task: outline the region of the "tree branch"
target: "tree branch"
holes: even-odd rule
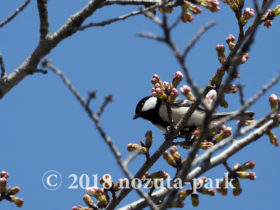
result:
[[[30,0],[26,0],[14,13],[5,20],[4,21],[0,23],[0,28],[7,24],[8,23],[20,13],[30,2]]]

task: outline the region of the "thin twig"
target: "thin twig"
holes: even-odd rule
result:
[[[166,41],[165,40],[165,39],[156,35],[152,33],[140,32],[142,33],[138,33],[137,36],[142,37],[148,38],[151,39],[162,42]]]
[[[104,110],[108,103],[113,101],[113,96],[111,95],[107,95],[109,96],[106,96],[104,101],[97,113],[98,114],[96,114],[98,118],[99,118],[104,111]]]
[[[30,2],[30,0],[26,0],[14,13],[5,20],[4,21],[0,23],[0,28],[4,26],[4,25],[8,23],[20,13]]]
[[[130,162],[135,158],[137,157],[140,152],[140,150],[137,150],[135,151],[128,156],[123,162],[123,164],[127,167]]]
[[[3,58],[1,52],[0,54],[0,62],[1,74],[1,78],[3,78],[6,74],[5,66],[4,63]]]

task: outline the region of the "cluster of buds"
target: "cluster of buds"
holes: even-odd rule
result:
[[[216,45],[216,49],[218,57],[218,59],[221,64],[225,64],[227,60],[225,53],[225,46],[223,45]],[[232,50],[235,46],[235,38],[231,33],[226,39],[227,45],[228,43],[229,50]],[[241,59],[240,63],[243,64],[248,60],[249,56],[249,54],[248,53],[244,53],[241,58]],[[217,81],[218,84],[220,84],[222,80],[220,77]],[[221,72],[220,75],[221,73],[223,77],[223,75]],[[219,70],[222,71],[222,70],[223,69]]]
[[[263,17],[262,19],[264,23],[264,26],[268,28],[270,28],[272,25],[272,20],[277,16],[280,14],[280,5],[277,5],[274,9],[270,10],[272,9],[268,9],[266,13]]]
[[[105,208],[108,204],[110,200],[108,193],[109,190],[113,195],[117,191],[121,190],[121,189],[129,187],[129,182],[127,178],[120,179],[115,185],[110,174],[106,174],[101,177],[99,181],[102,186],[102,188],[94,187],[90,187],[86,189],[86,193],[88,193],[83,196],[84,203],[89,207],[77,206],[72,207],[72,210],[85,210],[92,209],[93,206],[95,206],[94,202],[91,197],[94,197],[97,201],[97,206],[100,208]]]
[[[163,157],[169,165],[170,165],[176,168],[180,167],[182,165],[181,156],[176,146],[172,146],[170,149],[170,153],[167,151],[166,151],[163,153]]]
[[[237,11],[238,9],[243,7],[244,5],[244,0],[222,0],[222,2],[228,5],[229,5],[232,10]]]
[[[148,130],[145,135],[145,143],[142,141],[140,141],[140,144],[133,143],[129,143],[127,146],[127,150],[130,152],[138,151],[142,154],[148,155],[147,154],[149,153],[149,149],[152,145],[153,141],[153,135],[151,130]]]
[[[176,89],[179,84],[182,80],[184,76],[183,75],[180,71],[178,71],[174,74],[172,82],[170,85],[168,82],[162,82],[159,78],[159,76],[155,74],[152,79],[151,82],[154,86],[154,88],[152,88],[152,95],[163,100],[165,100],[169,102],[169,103],[173,103],[179,93],[177,89]]]
[[[193,93],[192,92],[191,88],[189,86],[185,85],[183,85],[180,89],[181,93],[189,100],[191,101],[195,101],[195,98]]]
[[[182,7],[181,5],[182,11],[182,16],[181,20],[184,22],[193,22],[194,19],[191,13],[190,13],[191,11],[194,15],[199,14],[202,12],[202,9],[194,4],[200,5],[208,9],[212,12],[218,12],[220,9],[218,0],[200,0],[192,1],[192,4],[190,1],[184,0],[183,3]]]
[[[231,33],[226,39],[226,41],[230,50],[232,50],[235,46],[236,45],[235,42],[235,38]]]
[[[234,196],[238,196],[242,193],[242,189],[240,185],[239,179],[245,179],[254,180],[256,179],[256,175],[255,172],[247,172],[247,170],[252,169],[255,167],[255,162],[253,161],[249,161],[241,165],[242,164],[237,163],[235,164],[231,173],[229,176],[230,177],[225,177],[218,187],[217,191],[223,195],[227,195],[228,186],[227,186],[229,178],[233,178],[232,182],[233,190],[233,194]]]
[[[86,205],[91,206],[93,205],[93,200],[89,197],[91,196],[97,199],[97,204],[99,208],[104,208],[108,205],[109,201],[109,197],[106,190],[104,188],[90,187],[86,189],[87,196],[86,194],[83,198]]]
[[[255,13],[254,9],[248,8],[246,8],[243,13],[243,14],[240,19],[241,24],[244,25],[248,22],[248,20],[252,18],[253,16],[254,18]]]
[[[219,5],[219,1],[217,0],[197,0],[198,4],[201,4],[199,5],[203,6],[208,9],[212,12],[218,12],[220,10]]]
[[[164,180],[166,180],[169,176],[170,175],[166,172],[162,171],[158,171],[151,174],[147,171],[143,177],[141,179],[143,182],[144,184],[145,182],[147,187],[152,189],[153,188],[158,188],[162,186],[164,186]]]
[[[226,138],[232,135],[232,128],[230,127],[224,127],[226,128],[222,128],[221,130],[215,138],[214,141],[214,143],[217,143]]]
[[[209,189],[205,187],[204,187],[206,183],[207,179],[206,177],[200,177],[197,182],[194,183],[193,188],[194,189],[185,189],[181,191],[177,194],[177,200],[170,206],[176,206],[176,204],[181,204],[181,206],[183,202],[190,194],[191,196],[192,205],[195,207],[199,205],[199,196],[197,193],[197,192],[201,194],[206,195],[214,196],[216,195],[216,191],[213,189]]]
[[[14,196],[21,190],[19,186],[11,187],[7,187],[7,180],[9,176],[8,172],[4,171],[3,170],[0,174],[0,201],[4,199],[6,199],[10,201],[11,202],[15,203],[17,207],[22,207],[24,203],[24,200],[21,198]]]

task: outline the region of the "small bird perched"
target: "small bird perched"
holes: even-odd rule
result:
[[[154,124],[154,125],[162,130],[166,131],[168,126],[170,125],[167,110],[166,103],[165,101],[153,96],[147,96],[140,100],[136,106],[135,115],[132,119],[136,119],[139,117],[148,120]],[[174,102],[171,105],[172,117],[175,124],[177,124],[187,112],[189,107],[194,103],[186,99],[176,98]],[[183,134],[187,132],[189,133],[194,131],[197,127],[201,127],[203,125],[203,121],[205,116],[206,111],[202,107],[198,107],[193,113],[186,124],[184,128],[180,133]],[[213,121],[216,120],[220,120],[231,115],[235,114],[235,112],[225,112],[223,113],[214,113],[212,117]],[[242,120],[249,120],[253,119],[254,112],[248,111],[243,114]],[[233,120],[241,120],[241,115],[237,115]]]

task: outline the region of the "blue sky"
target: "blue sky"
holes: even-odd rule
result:
[[[4,97],[0,102],[1,152],[1,162],[0,169],[11,173],[7,183],[12,186],[17,185],[23,189],[17,196],[24,198],[25,203],[22,209],[56,210],[69,209],[73,206],[83,204],[82,197],[85,192],[82,188],[68,189],[72,182],[71,174],[76,174],[79,178],[83,174],[100,176],[106,173],[111,174],[114,180],[124,177],[112,154],[95,129],[93,124],[77,101],[57,76],[50,72],[46,75],[37,74],[28,77]],[[152,152],[163,142],[162,132],[144,120],[133,121],[132,117],[138,100],[151,93],[150,79],[154,73],[159,74],[162,79],[170,81],[174,73],[180,68],[171,51],[163,44],[135,36],[139,32],[161,33],[160,28],[142,15],[104,27],[94,28],[76,34],[58,45],[47,57],[55,66],[59,67],[85,98],[89,90],[97,90],[98,98],[92,102],[92,109],[97,110],[106,95],[113,94],[114,102],[109,104],[101,119],[102,126],[112,138],[124,157],[129,156],[125,146],[131,142],[137,142],[144,137],[145,131],[151,128],[155,136]],[[201,196],[198,209],[256,209],[278,209],[278,193],[280,170],[278,164],[280,153],[279,149],[271,145],[267,137],[263,137],[228,160],[231,167],[237,162],[243,163],[249,160],[255,160],[257,177],[256,181],[240,180],[244,192],[238,197],[234,197],[230,194],[224,198],[219,194],[215,197]],[[194,23],[180,24],[173,33],[174,40],[181,49],[185,46],[201,27],[211,20],[215,20],[217,25],[206,33],[191,51],[187,59],[187,63],[193,78],[200,87],[204,87],[219,65],[214,47],[218,44],[225,44],[225,39],[230,33],[237,37],[238,29],[234,15],[227,6],[221,5],[221,12],[212,14],[204,9],[202,14],[194,17]],[[245,85],[244,93],[246,99],[251,97],[279,71],[278,51],[279,47],[280,20],[276,18],[271,29],[259,28],[248,62],[240,67],[241,79],[236,81]],[[30,5],[13,21],[0,30],[0,50],[3,56],[7,73],[11,72],[22,63],[37,45],[39,38],[39,23],[36,2],[32,1]],[[89,1],[79,0],[68,3],[50,0],[49,5],[50,32],[54,32],[66,21],[69,16],[83,7]],[[121,15],[138,8],[133,6],[114,6],[98,10],[88,21],[96,22]],[[46,190],[41,183],[42,175],[49,170],[55,170],[61,173],[63,182],[60,188],[54,191]],[[280,96],[278,84],[249,109],[256,112],[257,120],[270,111],[268,97],[272,92]],[[21,3],[13,1],[5,1],[0,7],[0,20],[2,20],[14,11]],[[162,170],[174,175],[174,170],[161,159],[151,171]],[[238,95],[228,96],[229,110],[236,110],[240,105]],[[225,171],[224,167],[217,167],[205,175],[214,178],[222,178]],[[131,171],[135,172],[144,161],[144,157],[139,157],[130,164]],[[0,203],[1,209],[17,209],[14,204],[4,201]],[[123,205],[138,198],[137,193],[133,193],[122,202]],[[185,204],[188,209],[193,208],[188,198]],[[280,131],[275,131],[280,137]],[[169,17],[174,20],[175,15]],[[178,13],[178,7],[174,14]]]

